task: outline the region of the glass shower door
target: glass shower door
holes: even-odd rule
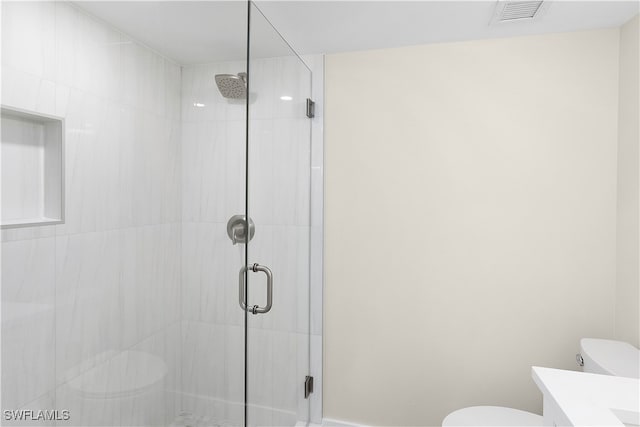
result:
[[[311,120],[307,116],[307,100],[311,95],[311,72],[252,2],[249,6],[249,92],[247,109],[248,145],[247,215],[255,224],[255,236],[247,246],[247,267],[244,299],[246,324],[245,373],[246,425],[266,425],[291,426],[309,419],[309,400],[305,398],[305,378],[309,373],[309,285]]]

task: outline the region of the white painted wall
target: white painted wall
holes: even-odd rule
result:
[[[639,17],[637,16],[620,28],[619,120],[618,177],[617,236],[617,266],[616,337],[629,342],[636,346],[640,346],[640,293],[639,289],[640,265],[639,243],[640,239],[639,219],[640,177],[639,166],[640,158],[639,141],[640,137],[639,78],[640,74],[639,69]]]
[[[580,337],[613,337],[614,326],[616,249],[616,188],[619,31],[607,30],[421,46],[330,55],[326,59],[325,340],[324,417],[378,425],[438,425],[448,412],[463,406],[493,404],[541,412],[541,396],[531,379],[531,365],[576,369],[574,358]]]

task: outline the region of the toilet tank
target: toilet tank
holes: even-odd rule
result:
[[[584,365],[583,372],[635,378],[640,378],[640,350],[625,342],[611,340],[587,338],[583,338],[580,342],[581,354]]]

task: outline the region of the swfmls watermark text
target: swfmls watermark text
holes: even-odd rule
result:
[[[70,420],[70,411],[65,409],[61,410],[3,410],[3,416],[6,421],[65,421]]]

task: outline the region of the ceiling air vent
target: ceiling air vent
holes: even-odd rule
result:
[[[527,0],[517,1],[502,0],[497,3],[495,12],[492,23],[512,22],[518,20],[528,20],[539,16],[544,8],[544,1],[531,1]]]

